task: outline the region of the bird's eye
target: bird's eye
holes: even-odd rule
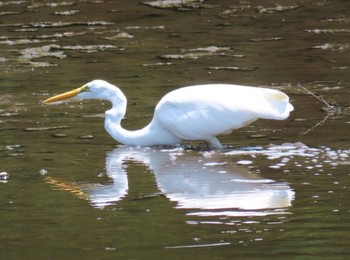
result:
[[[87,85],[86,84],[83,88],[83,91],[86,92],[90,92],[90,87]]]

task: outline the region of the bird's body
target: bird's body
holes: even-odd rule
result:
[[[75,96],[81,99],[90,99],[94,98],[107,100],[112,103],[112,108],[106,112],[105,121],[105,127],[108,133],[117,141],[127,145],[142,146],[165,145],[179,145],[185,140],[204,140],[210,147],[217,148],[222,147],[216,136],[220,134],[227,134],[260,118],[267,119],[282,120],[287,118],[294,107],[289,103],[289,97],[282,92],[272,89],[223,84],[217,84],[199,85],[181,88],[168,93],[157,104],[152,121],[142,129],[134,131],[129,131],[122,128],[120,124],[126,112],[127,102],[126,98],[119,88],[101,80],[95,80],[80,88],[45,100],[44,103],[52,102]]]

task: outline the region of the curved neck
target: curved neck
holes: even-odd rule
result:
[[[105,128],[112,138],[119,142],[123,144],[132,145],[138,145],[139,141],[138,139],[142,138],[145,134],[142,130],[132,131],[130,131],[125,129],[121,126],[121,122],[124,117],[125,113],[125,111],[126,110],[122,111],[118,108],[114,107],[113,108],[107,111],[106,110],[105,119]]]
[[[125,129],[121,126],[121,122],[125,115],[126,111],[126,102],[118,103],[112,101],[113,106],[111,110],[106,111],[105,118],[105,127],[106,131],[110,134],[112,138],[121,143],[126,145],[141,146],[164,145],[175,145],[180,144],[181,140],[174,136],[164,129],[156,124],[153,121],[145,127],[139,130],[131,131]]]

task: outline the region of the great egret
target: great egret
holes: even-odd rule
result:
[[[220,134],[229,134],[233,130],[244,126],[260,118],[266,119],[285,120],[293,109],[288,96],[282,92],[273,89],[223,84],[198,85],[181,88],[173,91],[165,95],[156,106],[153,119],[147,126],[142,129],[134,131],[129,131],[122,128],[121,122],[126,113],[127,99],[119,88],[103,80],[94,80],[81,87],[47,99],[43,103],[49,103],[73,97],[80,99],[98,99],[107,100],[112,103],[112,108],[105,113],[105,128],[112,137],[119,142],[126,145],[139,146],[170,145],[179,145],[185,140],[203,140],[212,148],[223,148],[216,136]]]

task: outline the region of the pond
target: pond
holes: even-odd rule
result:
[[[256,258],[346,259],[350,253],[350,203],[348,198],[350,185],[350,99],[349,62],[350,2],[338,0],[320,1],[182,1],[32,1],[0,1],[0,135],[0,196],[1,218],[0,254],[2,259],[248,259]],[[119,86],[128,98],[128,111],[122,126],[128,129],[140,129],[151,120],[154,108],[161,97],[171,90],[184,86],[208,83],[222,83],[260,86],[278,89],[288,94],[295,109],[286,121],[261,120],[219,138],[226,148],[222,150],[208,150],[199,142],[187,143],[181,147],[129,147],[117,144],[103,128],[104,113],[111,105],[104,101],[71,101],[57,105],[43,105],[42,101],[50,96],[79,87],[94,79],[103,79]]]

